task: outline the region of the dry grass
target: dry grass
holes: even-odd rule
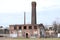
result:
[[[3,40],[60,40],[60,38],[27,38],[29,39],[25,38],[23,39],[21,38],[7,38]]]

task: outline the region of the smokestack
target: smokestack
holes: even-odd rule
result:
[[[24,11],[24,24],[26,24],[26,13]]]
[[[36,24],[36,2],[32,2],[32,15],[31,24],[34,24],[32,25]]]

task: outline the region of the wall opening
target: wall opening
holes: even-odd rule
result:
[[[23,29],[21,28],[23,27],[19,26],[19,30]]]
[[[32,29],[32,26],[29,26],[29,29]]]
[[[26,33],[26,38],[28,38],[28,33]]]
[[[27,29],[26,25],[25,27],[24,25],[24,29]]]
[[[37,26],[34,26],[34,29],[37,29]]]

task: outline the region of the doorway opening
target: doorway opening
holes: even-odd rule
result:
[[[26,33],[26,38],[28,38],[28,33]]]

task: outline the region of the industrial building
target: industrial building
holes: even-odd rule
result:
[[[9,25],[9,28],[11,28],[9,29],[10,37],[19,37],[19,38],[39,38],[41,37],[44,36],[45,31],[44,31],[44,25],[43,24],[36,24],[36,2],[34,1],[32,2],[32,16],[31,16],[31,24],[25,24],[25,20],[24,20],[24,24],[15,24],[15,25]],[[25,17],[25,16],[24,16]],[[25,18],[24,18],[25,19]]]

